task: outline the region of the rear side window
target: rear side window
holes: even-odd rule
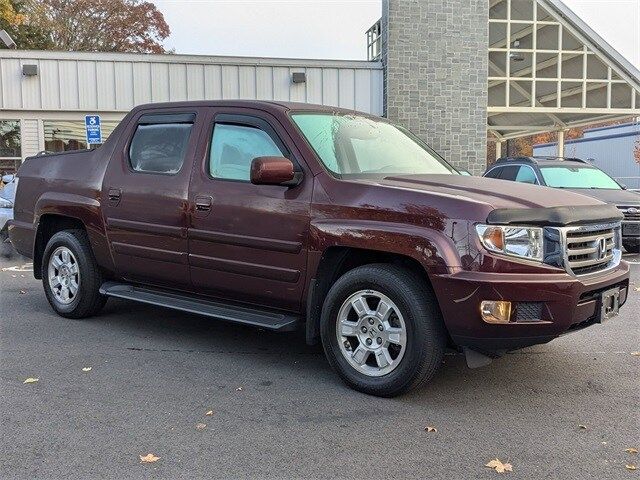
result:
[[[193,123],[154,123],[138,125],[129,149],[129,159],[131,167],[134,171],[152,173],[175,174],[180,170],[183,164]]]
[[[254,158],[264,156],[284,156],[284,154],[267,133],[259,128],[248,126],[225,124],[214,125],[209,165],[210,175],[214,178],[233,180],[249,181],[251,163]]]
[[[484,175],[485,177],[490,178],[499,179],[501,174],[502,168],[500,167],[498,167],[491,170]]]
[[[501,169],[500,176],[495,178],[500,178],[500,179],[513,181],[515,180],[517,175],[520,168],[519,166],[513,166],[509,165],[511,166],[506,166]]]

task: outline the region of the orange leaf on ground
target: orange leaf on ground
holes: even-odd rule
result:
[[[496,459],[492,460],[484,466],[493,469],[498,473],[512,472],[513,470],[513,466],[509,463],[504,463],[500,461],[500,460],[496,458]]]
[[[141,463],[153,463],[159,460],[161,458],[151,453],[148,454],[144,456],[139,454],[139,456]]]

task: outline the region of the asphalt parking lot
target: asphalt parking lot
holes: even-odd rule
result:
[[[23,258],[0,259],[0,479],[279,478],[495,478],[501,475],[483,465],[496,457],[513,465],[513,472],[503,475],[515,478],[610,479],[639,477],[640,457],[624,450],[640,447],[640,357],[631,354],[640,350],[640,272],[640,256],[626,256],[633,264],[631,297],[620,316],[606,323],[537,347],[513,353],[483,369],[467,370],[463,356],[451,353],[434,381],[423,390],[395,399],[378,399],[349,390],[331,371],[319,349],[305,346],[302,334],[274,334],[135,303],[110,300],[101,316],[85,321],[66,320],[53,314],[38,283]],[[156,463],[141,464],[139,456],[151,453],[160,458]],[[434,426],[438,432],[425,432],[425,426]],[[627,470],[625,465],[638,465],[638,471]],[[34,383],[22,383],[29,377],[39,379]]]

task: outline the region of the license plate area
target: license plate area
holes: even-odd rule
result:
[[[618,315],[619,311],[620,301],[620,288],[617,287],[612,289],[605,291],[601,294],[600,305],[600,311],[599,322],[602,323],[605,321]]]
[[[640,237],[640,222],[638,223],[623,223],[623,236],[635,236]]]

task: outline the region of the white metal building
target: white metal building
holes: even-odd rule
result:
[[[58,151],[85,148],[84,115],[100,114],[104,139],[123,116],[135,105],[153,102],[210,99],[260,99],[308,102],[344,107],[382,115],[383,81],[382,67],[379,62],[216,57],[181,55],[158,55],[0,50],[0,135],[4,140],[0,147],[0,169],[8,168],[19,160],[43,150]],[[302,73],[306,76],[294,82],[293,73]]]

